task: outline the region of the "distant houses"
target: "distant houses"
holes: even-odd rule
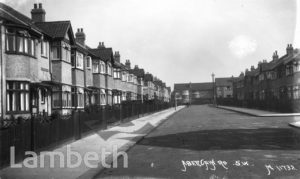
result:
[[[203,83],[195,83],[175,84],[174,87],[173,100],[177,95],[176,99],[178,103],[188,103],[190,102],[196,104],[196,101],[201,101],[207,103],[212,103],[215,95],[217,105],[232,105],[241,107],[256,108],[275,111],[286,112],[300,112],[300,50],[293,48],[292,44],[288,44],[286,48],[286,53],[280,57],[279,56],[277,51],[273,52],[272,60],[269,61],[265,60],[258,62],[257,66],[251,66],[251,68],[244,71],[237,77],[221,77],[215,78],[215,82],[208,86]],[[201,95],[201,91],[207,91],[207,93]]]

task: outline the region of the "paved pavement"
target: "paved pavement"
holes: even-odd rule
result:
[[[166,110],[149,115],[105,130],[95,131],[95,133],[82,139],[56,149],[50,153],[55,155],[53,160],[55,165],[51,167],[51,159],[48,154],[35,156],[36,157],[29,157],[22,162],[16,165],[22,164],[22,168],[16,168],[8,167],[0,171],[0,179],[11,178],[26,178],[30,179],[39,178],[48,179],[87,178],[91,178],[101,171],[106,164],[110,164],[114,159],[116,162],[118,156],[122,154],[122,152],[126,151],[138,141],[168,118],[168,117],[176,112],[173,107]],[[179,106],[176,111],[183,109],[183,106]],[[84,161],[87,157],[88,163]],[[34,168],[25,167],[25,165],[32,167]],[[40,162],[44,158],[44,162]],[[37,162],[35,167],[35,160]],[[45,166],[40,165],[44,163]],[[63,161],[60,164],[59,161]]]
[[[236,107],[228,106],[224,106],[218,105],[217,107],[222,109],[226,109],[229,110],[246,114],[259,117],[277,117],[294,116],[300,116],[300,113],[281,113],[269,111],[254,109],[246,108]]]
[[[254,179],[267,178],[300,178],[300,129],[291,127],[287,124],[290,122],[299,121],[299,116],[271,117],[256,117],[208,106],[191,106],[182,110],[171,117],[128,151],[128,169],[121,166],[117,168],[109,168],[104,170],[95,177],[98,178],[195,178],[224,179],[256,178]],[[117,163],[124,163],[122,156]]]

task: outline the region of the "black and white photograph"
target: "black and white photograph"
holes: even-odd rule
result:
[[[300,0],[0,0],[0,179],[185,179],[300,179]]]

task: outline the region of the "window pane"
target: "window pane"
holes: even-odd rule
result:
[[[23,111],[25,110],[25,99],[24,101],[25,97],[25,93],[23,91],[20,95],[20,110]]]
[[[91,57],[87,57],[87,68],[91,68]]]
[[[7,111],[10,111],[11,109],[11,104],[10,106],[11,102],[11,94],[9,91],[7,94]]]
[[[76,58],[77,56],[76,63],[76,67],[82,69],[83,69],[83,54],[79,53],[77,53],[77,54]]]
[[[53,106],[56,107],[60,107],[61,106],[60,93],[61,92],[54,92],[53,95]]]
[[[73,52],[71,55],[71,63],[72,67],[75,67],[75,61],[76,63],[75,54]]]
[[[28,47],[28,54],[32,55],[32,40],[30,39],[29,38],[27,43]]]
[[[53,49],[53,58],[58,59],[60,59],[60,48],[55,46],[56,47],[51,48]]]
[[[26,38],[24,38],[24,52],[27,53],[28,53],[28,39]]]
[[[93,63],[93,73],[99,73],[99,64],[97,63]]]
[[[19,52],[23,52],[23,43],[24,39],[21,37],[17,37],[17,51]]]
[[[25,100],[25,110],[28,111],[29,111],[29,93],[26,93]]]
[[[34,40],[31,40],[31,55],[34,56],[35,56],[35,51]]]
[[[6,48],[7,51],[15,51],[15,36],[13,35],[9,35],[8,33],[7,37]]]

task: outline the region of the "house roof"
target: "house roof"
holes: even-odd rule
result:
[[[33,30],[39,33],[41,33],[40,29],[34,25],[34,22],[28,17],[22,14],[9,6],[8,6],[5,4],[0,2],[0,17],[6,20],[13,22],[13,23],[28,27]]]
[[[111,60],[113,56],[113,52],[112,48],[97,48],[93,49],[90,49],[91,52],[102,59],[102,60],[109,61]]]
[[[41,29],[47,34],[53,38],[64,38],[66,34],[71,27],[71,22],[69,21],[53,21],[51,22],[36,22],[35,25]],[[73,37],[73,33],[72,31],[72,35]]]
[[[293,54],[288,56],[287,57],[284,61],[284,64],[286,64],[292,61],[296,58],[299,59],[300,57],[300,50],[298,49],[294,49]]]
[[[233,78],[234,77],[225,77],[221,78],[215,78],[216,87],[217,86],[230,86],[232,84]]]
[[[248,71],[245,72],[245,76],[255,76],[258,71],[259,71],[257,67],[256,69]]]
[[[213,83],[211,82],[207,82],[205,83],[186,83],[174,84],[174,91],[190,90],[188,89],[190,89],[194,91],[199,91],[212,90],[213,88]]]
[[[139,68],[135,67],[134,69],[130,70],[133,74],[139,78],[143,78],[145,74],[144,69]]]

